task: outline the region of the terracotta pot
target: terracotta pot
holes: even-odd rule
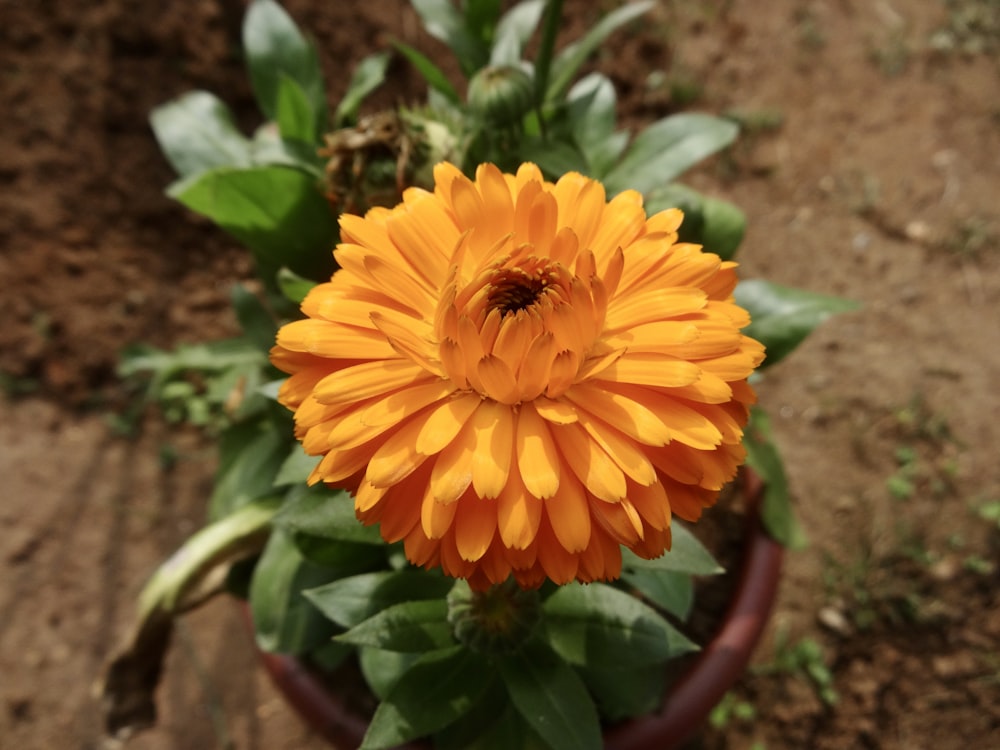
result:
[[[776,596],[784,549],[763,531],[758,513],[763,491],[761,480],[752,471],[743,471],[742,491],[747,511],[747,532],[738,583],[728,609],[715,636],[698,654],[689,668],[670,688],[659,711],[610,726],[604,732],[605,747],[614,750],[669,750],[677,747],[705,722],[709,713],[742,674],[766,624]],[[367,718],[352,712],[328,692],[319,679],[294,657],[261,652],[261,658],[274,683],[289,703],[313,729],[340,750],[348,750],[359,746],[368,726]],[[399,750],[429,750],[430,743],[410,742]]]

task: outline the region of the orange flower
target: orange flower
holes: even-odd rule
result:
[[[356,514],[366,524],[378,523],[386,542],[403,541],[408,559],[484,588],[513,576],[523,586],[616,578],[621,572],[621,544],[650,559],[670,548],[670,514],[694,521],[745,458],[740,439],[754,395],[746,379],[763,357],[762,345],[740,333],[750,317],[732,301],[736,265],[676,239],[682,215],[676,208],[646,218],[640,194],[627,190],[608,202],[602,184],[574,172],[548,184],[534,164],[523,164],[513,176],[484,163],[471,181],[449,163],[435,168],[435,191],[410,189],[396,208],[340,217],[342,241],[334,253],[341,270],[311,291],[301,307],[307,318],[282,327],[271,360],[289,376],[279,400],[295,412],[297,434],[309,454],[323,456],[310,478],[354,491]]]

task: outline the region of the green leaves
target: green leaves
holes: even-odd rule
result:
[[[857,309],[857,303],[847,300],[783,286],[762,280],[748,280],[740,283],[736,288],[735,297],[737,303],[749,311],[752,319],[751,325],[743,331],[766,346],[766,358],[763,367],[775,364],[796,348],[800,342],[821,323],[832,315]]]
[[[627,189],[632,189],[644,194],[673,180],[696,163],[730,145],[736,138],[738,127],[734,122],[704,114],[684,113],[662,119],[642,131],[633,141],[624,156],[603,178],[608,194],[612,195]]]
[[[367,56],[358,65],[353,74],[346,93],[337,108],[335,118],[335,127],[344,127],[356,119],[359,107],[365,97],[381,84],[385,79],[386,73],[390,59],[389,53],[385,52]]]
[[[193,91],[155,109],[150,117],[151,126],[165,156],[179,175],[184,177],[216,167],[225,166],[248,166],[251,162],[249,141],[236,128],[230,110],[222,101],[210,93],[202,91]]]
[[[648,1],[643,2],[627,3],[608,14],[599,21],[579,40],[563,49],[552,62],[550,77],[546,87],[545,102],[554,102],[561,98],[567,90],[580,68],[586,61],[614,31],[645,13],[655,4]]]
[[[332,621],[346,628],[352,628],[391,606],[405,602],[437,599],[442,601],[452,586],[453,581],[440,575],[413,569],[406,569],[398,571],[382,571],[347,577],[306,592],[307,597]]]
[[[321,134],[326,127],[327,107],[323,81],[315,48],[303,36],[287,13],[274,0],[253,0],[245,16],[242,35],[252,85],[259,107],[269,119],[278,122],[283,136],[293,138],[304,133]]]
[[[512,704],[531,727],[554,750],[599,750],[602,746],[600,727],[597,712],[582,680],[572,668],[540,641],[527,643],[522,650],[499,661],[498,666]]]
[[[776,541],[789,548],[803,548],[807,540],[794,515],[785,472],[779,453],[772,439],[769,418],[761,409],[754,407],[751,411],[750,423],[745,433],[743,443],[747,450],[747,464],[760,475],[765,485],[763,502],[760,513],[765,529]]]
[[[484,658],[459,646],[427,653],[415,662],[394,685],[377,709],[361,746],[361,750],[379,750],[395,747],[412,739],[428,735],[447,726],[468,712],[491,687],[490,670]]]
[[[524,48],[537,28],[546,4],[546,0],[527,0],[511,8],[497,23],[489,59],[490,65],[516,65],[520,62]]]
[[[561,587],[547,599],[544,605],[546,635],[553,648],[571,664],[602,670],[639,668],[653,663],[661,663],[695,649],[695,645],[646,604],[618,589],[602,584],[579,585],[571,584]]]
[[[671,549],[659,557],[651,560],[640,558],[627,550],[623,550],[623,565],[636,569],[673,571],[694,575],[712,575],[724,572],[707,550],[681,522],[673,520],[671,524],[671,534],[672,542]]]
[[[222,433],[220,441],[220,464],[215,477],[213,491],[209,501],[209,513],[211,518],[218,519],[226,516],[255,499],[274,494],[274,478],[287,452],[291,434],[276,428],[269,415],[264,415],[257,418],[236,423]]]
[[[420,17],[424,27],[430,35],[445,43],[457,58],[464,74],[468,77],[489,61],[490,39],[499,14],[500,4],[497,0],[465,0],[461,9],[450,0],[411,0],[412,5]]]
[[[447,617],[447,603],[441,599],[406,602],[389,606],[338,637],[338,641],[359,646],[366,646],[398,652],[424,652],[449,647],[455,643]]]
[[[330,489],[320,484],[310,488],[298,487],[283,507],[276,519],[277,524],[291,533],[307,534],[332,541],[382,545],[382,540],[376,526],[364,526],[355,516],[353,500],[346,491]],[[283,483],[279,474],[274,484]],[[296,444],[293,450],[301,451]],[[283,471],[287,463],[282,466]]]
[[[726,201],[703,195],[692,189],[678,183],[672,183],[651,191],[647,196],[645,207],[649,215],[668,208],[680,208],[684,214],[684,220],[679,231],[679,240],[703,245],[705,250],[719,255],[725,261],[733,258],[744,236],[747,218],[738,207]]]
[[[256,567],[250,586],[250,604],[257,644],[266,651],[285,653],[301,653],[328,640],[333,632],[333,627],[302,595],[301,590],[315,586],[329,579],[331,572],[304,559],[287,533],[274,531]]]
[[[261,268],[264,281],[272,288],[276,288],[275,273],[283,266],[302,276],[314,279],[329,278],[334,268],[332,249],[335,239],[336,223],[326,200],[317,189],[312,176],[297,169],[280,166],[244,168],[218,167],[173,184],[168,193],[191,209],[211,219],[250,248]]]

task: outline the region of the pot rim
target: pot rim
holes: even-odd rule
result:
[[[777,595],[784,550],[764,529],[760,516],[764,485],[760,477],[748,467],[743,467],[740,474],[747,515],[747,528],[741,568],[734,595],[715,635],[697,655],[691,665],[668,690],[658,711],[629,719],[606,728],[604,734],[605,747],[614,750],[667,750],[678,746],[703,724],[709,713],[742,674],[767,623]],[[295,656],[259,651],[259,655],[274,684],[307,724],[336,747],[358,747],[368,727],[367,720],[351,711],[327,691],[321,681]],[[400,746],[399,750],[425,750],[431,746],[424,742],[412,742]]]

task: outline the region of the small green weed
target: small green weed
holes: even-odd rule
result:
[[[771,663],[754,668],[754,671],[763,674],[777,674],[800,675],[809,682],[824,705],[835,706],[839,700],[839,696],[833,685],[833,674],[827,664],[823,648],[818,641],[806,636],[793,644],[790,640],[787,631],[781,629],[776,636],[775,655]]]
[[[713,728],[722,729],[726,727],[733,721],[752,722],[756,717],[756,709],[752,704],[739,698],[732,692],[728,692],[723,698],[712,710],[709,716],[709,723]]]

